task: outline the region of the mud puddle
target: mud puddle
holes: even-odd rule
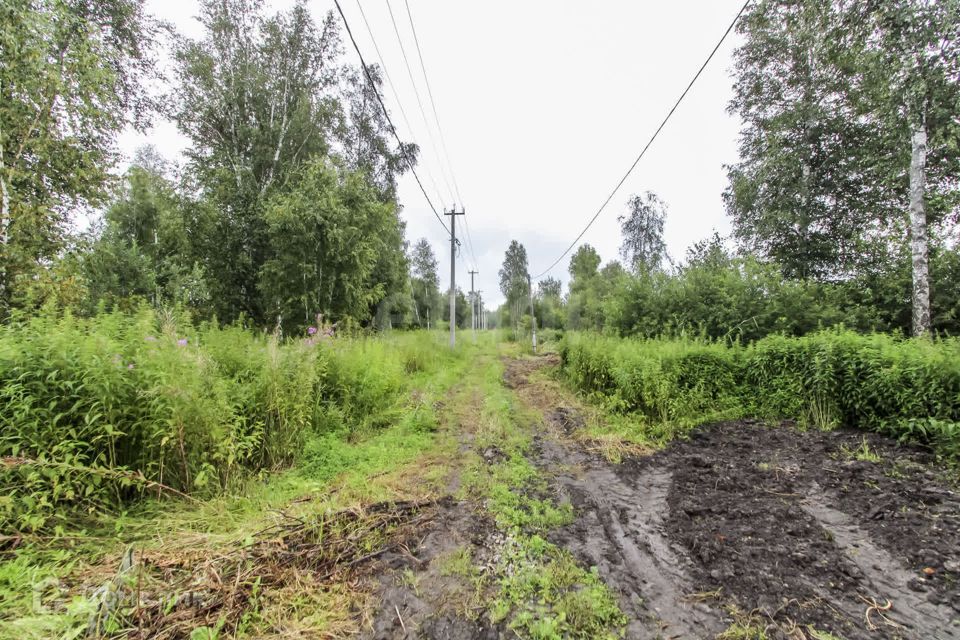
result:
[[[940,473],[929,454],[862,431],[802,432],[789,424],[770,427],[747,421],[706,426],[653,455],[612,466],[564,437],[580,427],[577,413],[530,375],[549,361],[509,361],[505,381],[529,404],[542,411],[548,428],[539,442],[539,463],[551,474],[558,498],[574,504],[577,520],[553,534],[553,541],[569,549],[586,565],[595,566],[607,585],[620,596],[622,609],[631,618],[627,638],[709,638],[736,624],[764,631],[769,638],[821,638],[825,632],[849,640],[861,638],[960,638],[960,502],[955,479]]]

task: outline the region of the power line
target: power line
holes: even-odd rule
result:
[[[455,193],[446,177],[446,173],[443,169],[443,164],[433,139],[432,131],[427,119],[425,110],[410,66],[409,61],[389,0],[386,1],[393,28],[399,44],[404,62],[417,102],[425,128],[427,132],[427,137],[434,155],[440,161],[441,177],[446,186],[451,198],[455,197]]]
[[[470,254],[473,260],[473,269],[478,269],[478,263],[475,252],[473,246],[471,235],[469,229],[469,225],[467,221],[468,216],[464,215],[463,218],[464,222],[465,234],[467,239],[467,243]]]
[[[393,134],[397,142],[400,151],[407,163],[432,212],[449,235],[450,231],[439,215],[424,187],[398,135],[389,113],[384,104],[380,94],[360,51],[341,6],[339,0],[334,0],[351,42],[359,58],[365,74],[368,80]]]
[[[538,279],[548,273],[570,252],[596,220],[612,199],[630,175],[667,123],[714,56],[752,0],[746,0],[740,10],[729,25],[723,35],[682,93],[628,170],[620,180],[606,199],[581,232],[567,248],[547,269],[536,275],[533,279]]]
[[[461,206],[463,206],[463,199],[460,193],[455,174],[452,161],[451,162],[438,116],[437,110],[426,70],[422,52],[409,5],[408,0],[404,0],[407,14],[418,55],[423,76],[437,129],[438,134],[457,197],[460,201]]]
[[[420,67],[431,107],[437,131],[447,168],[450,174],[456,196],[459,200],[462,208],[463,200],[445,141],[434,98],[425,65],[424,58],[415,26],[408,0],[404,0],[405,7],[418,56]],[[466,215],[464,215],[464,226],[468,249],[473,261],[473,269],[477,269],[478,264]]]
[[[399,94],[393,82],[386,65],[369,22],[363,9],[360,0],[356,0],[356,3],[382,69],[386,80],[405,124],[412,138],[414,129],[410,123],[402,104],[399,98]],[[425,173],[441,203],[443,198],[440,190],[430,171],[425,171]]]

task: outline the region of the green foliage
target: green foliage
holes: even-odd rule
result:
[[[0,4],[0,224],[0,313],[5,315],[10,304],[25,306],[41,269],[63,249],[71,212],[77,208],[102,203],[110,177],[109,171],[115,158],[114,137],[128,124],[143,124],[157,106],[142,87],[153,74],[152,55],[158,28],[145,14],[143,4],[134,0],[104,0],[100,2],[12,0]]]
[[[626,620],[619,608],[615,595],[607,588],[594,570],[588,571],[578,565],[572,555],[546,540],[544,536],[550,529],[572,522],[573,512],[571,504],[557,506],[549,499],[541,498],[549,493],[546,481],[526,454],[532,442],[529,428],[535,417],[523,413],[512,394],[502,385],[502,367],[492,363],[473,373],[476,387],[483,391],[484,401],[474,447],[479,451],[492,446],[505,455],[504,459],[491,465],[478,458],[463,473],[464,490],[484,499],[499,528],[505,535],[505,543],[498,555],[498,586],[496,598],[488,608],[493,623],[505,622],[519,637],[543,640],[558,640],[562,638],[609,639],[621,637]]]
[[[295,329],[310,323],[318,312],[337,321],[349,317],[359,320],[368,318],[371,308],[383,299],[391,282],[377,269],[383,258],[397,252],[402,243],[402,230],[393,204],[381,202],[373,189],[360,174],[345,172],[328,160],[319,159],[311,163],[267,204],[264,216],[269,253],[260,270],[259,281],[263,307],[271,318],[281,315]],[[398,272],[405,285],[406,264],[404,255],[400,251]]]
[[[510,319],[516,331],[522,313],[521,309],[527,302],[530,292],[529,272],[527,251],[524,245],[513,239],[505,252],[503,263],[498,273],[500,290],[506,299],[505,306],[510,312]]]
[[[876,266],[889,249],[903,243],[909,187],[907,179],[912,134],[921,122],[929,137],[925,198],[929,222],[936,224],[955,213],[958,177],[956,106],[959,94],[960,48],[956,37],[959,21],[956,2],[901,0],[879,3],[857,3],[775,0],[751,5],[737,26],[744,43],[735,51],[735,95],[729,107],[745,122],[740,139],[740,161],[729,169],[730,184],[724,196],[742,247],[776,261],[789,277],[827,279],[857,275]]]
[[[585,334],[565,334],[560,350],[565,372],[575,386],[595,396],[619,412],[642,414],[653,437],[669,438],[685,427],[714,420],[749,415],[767,418],[791,418],[819,428],[847,425],[889,434],[894,437],[930,444],[946,455],[960,455],[960,343],[956,339],[930,340],[905,340],[880,334],[864,335],[838,330],[801,337],[769,336],[747,347],[691,340],[622,340]]]
[[[799,336],[840,325],[860,331],[910,332],[910,259],[906,254],[896,253],[886,256],[877,267],[865,268],[857,277],[837,282],[787,279],[778,265],[752,257],[730,254],[717,234],[710,239],[696,244],[689,250],[686,262],[671,273],[662,272],[627,274],[613,262],[597,273],[577,275],[572,281],[566,307],[566,327],[650,338],[696,336],[722,340],[750,342],[775,333]],[[933,323],[936,332],[957,335],[960,331],[955,312],[960,293],[957,250],[938,246],[931,255]]]
[[[673,437],[677,430],[705,421],[737,417],[743,412],[739,386],[740,366],[735,353],[721,344],[695,340],[621,340],[588,334],[567,334],[561,342],[560,351],[565,370],[573,383],[580,389],[594,395],[615,411],[643,415],[647,439],[662,442]]]
[[[432,320],[434,326],[441,315],[441,308],[442,302],[439,287],[438,262],[429,241],[425,238],[420,238],[413,247],[409,258],[411,287],[414,305],[415,321],[422,328],[428,328],[428,320]]]
[[[210,300],[205,276],[199,262],[193,258],[188,210],[194,206],[178,196],[175,187],[167,178],[165,164],[151,147],[139,149],[133,164],[124,177],[123,188],[105,213],[103,227],[87,249],[79,253],[79,269],[87,289],[85,313],[93,313],[97,304],[119,307],[135,306],[138,300],[148,300],[157,305],[187,305],[193,310],[203,312],[208,311]]]
[[[378,431],[398,418],[411,362],[430,370],[455,354],[427,358],[430,347],[440,352],[431,335],[411,336],[392,349],[375,339],[291,339],[285,342],[236,326],[195,325],[185,316],[159,316],[147,308],[134,315],[113,312],[88,319],[44,314],[0,328],[0,436],[0,526],[6,530],[37,530],[61,527],[73,516],[93,517],[147,495],[182,493],[203,496],[220,492],[252,474],[287,466],[303,455],[308,439],[307,457],[338,455],[337,441]],[[433,429],[432,412],[415,410],[404,414],[406,432],[414,438]]]
[[[616,599],[594,570],[588,571],[578,566],[572,555],[537,536],[510,540],[503,551],[504,561],[509,568],[506,576],[500,581],[498,597],[491,606],[493,622],[504,620],[511,614],[509,626],[522,637],[538,640],[560,640],[566,638],[606,640],[621,637],[620,629],[626,624],[626,618],[620,610]]]
[[[667,256],[666,245],[663,239],[663,233],[667,209],[666,205],[653,191],[647,191],[643,196],[635,195],[628,200],[628,214],[619,216],[623,238],[620,253],[629,269],[636,273],[645,273],[660,269],[664,260]]]

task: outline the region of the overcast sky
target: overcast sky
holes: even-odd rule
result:
[[[705,0],[576,2],[564,0],[485,1],[409,0],[454,174],[465,205],[478,273],[477,286],[490,307],[502,301],[497,273],[511,238],[526,245],[532,275],[546,269],[576,236],[609,194],[740,8],[741,0]],[[670,206],[665,231],[669,255],[682,260],[689,245],[717,231],[726,235],[730,229],[721,198],[726,182],[724,165],[735,162],[739,119],[725,112],[731,96],[731,53],[739,40],[732,34],[624,186],[582,240],[597,248],[605,262],[617,258],[620,236],[617,219],[630,195],[652,189]],[[384,88],[386,103],[403,139],[416,141],[423,150],[418,170],[437,208],[451,206],[440,161],[442,156],[402,0],[390,0],[432,130],[426,131],[384,0],[360,0],[413,131],[408,130],[389,86]],[[400,180],[399,193],[410,241],[427,236],[441,261],[441,288],[449,284],[449,243],[410,174]],[[174,161],[187,144],[173,124],[160,122],[148,135],[124,134],[120,147],[129,157],[137,146],[149,142]],[[148,10],[189,36],[200,37],[195,1],[147,0]],[[356,0],[340,0],[367,63],[377,61],[373,46],[361,19]],[[466,266],[475,262],[465,241],[462,260],[458,262],[458,284],[470,289]],[[308,4],[317,20],[334,7],[332,1],[316,0]],[[568,255],[550,274],[567,282]],[[292,0],[267,1],[271,9],[288,9]],[[358,62],[345,36],[345,61]],[[432,153],[430,132],[438,153]]]

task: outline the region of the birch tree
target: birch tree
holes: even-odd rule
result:
[[[897,212],[886,183],[868,159],[878,148],[875,128],[866,120],[856,117],[849,93],[856,62],[845,58],[850,36],[837,2],[810,0],[764,0],[752,4],[737,27],[745,39],[735,53],[734,97],[728,108],[745,122],[740,137],[740,162],[728,168],[730,183],[724,195],[737,238],[745,249],[776,260],[789,278],[835,279],[855,272],[865,256],[859,248],[873,221],[888,219]]]
[[[380,192],[384,199],[396,198],[397,178],[409,169],[409,162],[416,162],[419,150],[415,143],[404,143],[402,148],[397,148],[387,120],[377,98],[377,91],[382,95],[382,77],[380,68],[374,65],[369,68],[373,83],[369,82],[362,70],[350,68],[344,70],[342,84],[343,97],[337,134],[341,154],[350,169],[364,172]]]
[[[931,327],[930,298],[929,227],[957,214],[960,161],[956,155],[960,142],[960,123],[956,115],[960,106],[960,2],[956,0],[896,0],[851,6],[849,23],[860,25],[860,60],[862,81],[856,94],[863,114],[871,121],[895,157],[908,158],[908,165],[900,169],[908,178],[899,182],[906,211],[904,226],[909,229],[912,276],[912,327],[914,335],[928,335]]]
[[[427,238],[421,238],[413,247],[410,257],[411,279],[414,304],[420,326],[426,327],[430,318],[435,322],[438,317],[439,301],[439,264],[435,254]]]
[[[145,125],[157,104],[143,89],[145,79],[153,76],[152,50],[159,32],[158,25],[144,15],[141,2],[134,0],[102,0],[96,3],[79,0],[6,0],[0,4],[0,317],[15,303],[36,273],[61,250],[71,213],[100,204],[106,193],[111,169],[116,160],[115,137],[127,124]]]
[[[498,273],[501,293],[506,297],[506,302],[511,311],[511,316],[514,322],[515,332],[518,328],[520,318],[523,314],[522,310],[529,293],[529,271],[527,253],[525,247],[517,241],[512,240],[505,254],[504,261]]]
[[[667,206],[654,192],[648,191],[643,196],[633,195],[628,202],[628,215],[618,217],[623,237],[620,252],[629,267],[636,273],[646,273],[659,269],[667,256],[665,243],[663,237]]]
[[[222,318],[232,318],[243,312],[257,321],[266,321],[266,309],[258,285],[259,271],[269,256],[269,239],[263,213],[264,204],[285,181],[313,158],[328,153],[339,102],[336,90],[338,74],[336,59],[340,49],[340,36],[330,13],[320,25],[314,23],[304,2],[298,2],[290,11],[266,17],[260,0],[207,0],[202,4],[200,18],[206,33],[201,40],[181,40],[176,50],[178,87],[175,114],[178,126],[193,144],[187,153],[191,170],[205,194],[216,204],[218,233],[208,239],[206,271],[211,277],[212,294]]]

